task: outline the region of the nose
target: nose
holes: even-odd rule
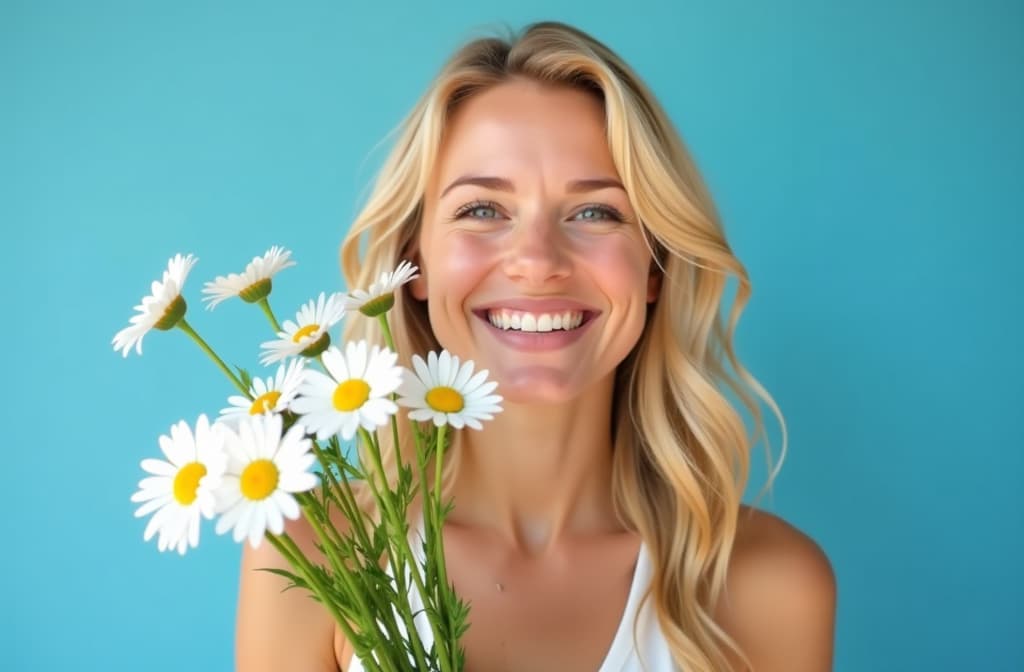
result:
[[[552,281],[568,277],[571,271],[571,261],[566,246],[567,242],[563,233],[557,223],[540,216],[519,222],[510,233],[504,257],[504,270],[510,278],[526,284],[540,286]]]

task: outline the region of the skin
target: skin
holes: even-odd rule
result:
[[[472,604],[472,624],[465,637],[468,670],[597,670],[622,616],[641,539],[615,521],[611,498],[611,439],[609,424],[614,370],[639,339],[649,302],[656,300],[660,281],[607,147],[601,103],[583,92],[514,79],[471,98],[452,117],[425,197],[424,215],[415,253],[422,275],[410,285],[413,297],[427,302],[433,330],[442,346],[492,372],[505,409],[479,431],[462,432],[462,465],[452,490],[457,504],[445,527],[446,560],[455,589]],[[715,609],[716,619],[743,647],[758,672],[822,672],[831,669],[836,587],[828,559],[811,539],[775,516],[744,507],[724,599]],[[258,550],[244,549],[236,647],[239,671],[286,669],[345,670],[353,654],[325,611],[300,591],[281,593],[282,579],[254,568],[287,566],[267,543]],[[523,351],[488,324],[486,308],[539,300],[571,301],[587,307],[588,325],[572,343],[541,351]],[[317,556],[309,529],[302,520],[289,524],[289,531],[312,558]],[[475,178],[501,178],[501,184]]]

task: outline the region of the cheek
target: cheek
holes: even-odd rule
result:
[[[608,293],[620,298],[630,294],[646,298],[651,257],[643,242],[623,236],[610,236],[604,239],[592,241],[588,244],[581,247],[580,257],[597,273]]]
[[[490,266],[494,259],[498,249],[495,244],[480,237],[453,234],[437,241],[430,256],[428,267],[432,276],[438,278],[444,278],[445,285],[441,289],[447,292],[449,283],[456,283],[466,275],[474,275],[481,272]]]
[[[429,313],[434,332],[444,346],[444,338],[452,333],[451,321],[461,319],[466,297],[479,287],[482,279],[489,271],[499,257],[499,249],[495,244],[478,236],[453,235],[435,241],[424,261],[427,269],[427,290],[429,302]]]

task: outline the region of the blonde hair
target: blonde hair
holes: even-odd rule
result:
[[[649,594],[676,663],[690,672],[729,669],[723,646],[743,656],[737,645],[715,621],[712,613],[723,593],[749,467],[749,451],[765,433],[757,397],[770,407],[782,425],[783,447],[778,466],[770,472],[769,487],[786,451],[785,420],[771,396],[739,363],[732,344],[737,321],[752,292],[746,271],[727,244],[716,208],[684,144],[650,91],[614,52],[587,34],[561,23],[546,22],[529,25],[518,35],[475,39],[456,52],[406,119],[366,204],[342,245],[342,265],[349,287],[365,287],[414,248],[430,173],[437,159],[446,121],[455,106],[470,96],[515,77],[586,90],[603,100],[610,152],[664,278],[638,344],[617,371],[613,423],[614,441],[613,498],[622,523],[639,533],[650,550],[655,570]],[[403,292],[390,318],[401,360],[439,348],[423,305]],[[382,339],[373,320],[350,320],[345,338]],[[752,415],[755,431],[748,435],[742,418],[723,393],[730,389]],[[738,285],[727,325],[719,309],[730,275]],[[459,463],[456,448],[444,468],[443,483],[450,486]],[[387,462],[388,478],[395,480],[395,453],[391,450]],[[402,440],[399,450],[409,450],[409,441]]]

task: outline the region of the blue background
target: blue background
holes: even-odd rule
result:
[[[720,205],[731,242],[752,275],[756,294],[740,328],[740,356],[782,404],[792,443],[773,497],[762,503],[814,537],[830,555],[840,582],[836,670],[1018,670],[1024,668],[1021,609],[1022,499],[1020,308],[1024,150],[1024,10],[1019,2],[634,2],[596,7],[590,2],[461,2],[409,5],[335,2],[4,2],[0,13],[0,224],[7,243],[0,284],[5,312],[3,410],[8,435],[1,453],[0,668],[12,670],[229,670],[239,548],[206,526],[200,547],[184,559],[144,543],[129,497],[141,475],[139,460],[159,453],[155,439],[175,421],[219,410],[230,388],[182,334],[149,334],[141,358],[115,355],[109,342],[174,252],[195,252],[201,259],[187,284],[191,321],[229,361],[254,367],[266,324],[257,309],[232,301],[210,314],[198,308],[201,282],[235,270],[274,243],[292,248],[300,265],[280,275],[272,302],[283,317],[316,292],[340,288],[336,249],[383,154],[376,146],[409,109],[449,52],[484,26],[552,18],[576,23],[613,47],[647,79],[685,136]]]

